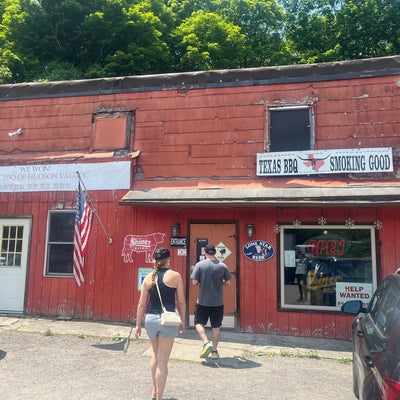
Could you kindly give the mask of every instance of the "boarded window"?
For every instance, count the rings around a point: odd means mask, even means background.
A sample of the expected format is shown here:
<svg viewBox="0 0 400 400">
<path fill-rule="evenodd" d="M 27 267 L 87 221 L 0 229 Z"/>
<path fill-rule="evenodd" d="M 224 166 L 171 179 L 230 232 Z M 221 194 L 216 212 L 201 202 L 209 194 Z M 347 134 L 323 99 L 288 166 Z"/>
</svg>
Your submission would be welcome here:
<svg viewBox="0 0 400 400">
<path fill-rule="evenodd" d="M 129 142 L 132 123 L 132 112 L 110 111 L 105 111 L 103 112 L 97 112 L 93 114 L 93 139 L 92 150 L 121 150 L 129 148 Z"/>
<path fill-rule="evenodd" d="M 271 152 L 290 151 L 299 151 L 312 149 L 311 109 L 308 107 L 287 107 L 269 108 L 269 146 L 268 150 Z"/>
</svg>

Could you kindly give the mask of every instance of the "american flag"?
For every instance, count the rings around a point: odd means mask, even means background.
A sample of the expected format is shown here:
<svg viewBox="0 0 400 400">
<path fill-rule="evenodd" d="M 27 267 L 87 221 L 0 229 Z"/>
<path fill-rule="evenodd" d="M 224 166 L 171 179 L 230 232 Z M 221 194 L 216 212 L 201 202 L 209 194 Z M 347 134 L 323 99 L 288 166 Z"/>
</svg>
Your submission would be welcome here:
<svg viewBox="0 0 400 400">
<path fill-rule="evenodd" d="M 83 193 L 82 192 L 80 182 L 78 184 L 77 198 L 75 222 L 74 237 L 73 271 L 75 279 L 79 287 L 84 281 L 84 276 L 83 272 L 84 264 L 84 257 L 87 251 L 88 240 L 91 228 L 91 223 L 93 214 L 92 210 L 89 206 Z"/>
</svg>

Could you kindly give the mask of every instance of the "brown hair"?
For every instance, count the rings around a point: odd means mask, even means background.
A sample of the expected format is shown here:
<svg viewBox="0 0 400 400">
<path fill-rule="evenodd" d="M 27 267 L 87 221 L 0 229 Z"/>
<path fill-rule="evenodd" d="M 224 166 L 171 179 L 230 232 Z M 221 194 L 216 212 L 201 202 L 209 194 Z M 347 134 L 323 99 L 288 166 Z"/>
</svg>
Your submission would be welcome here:
<svg viewBox="0 0 400 400">
<path fill-rule="evenodd" d="M 153 269 L 152 274 L 152 287 L 155 285 L 155 281 L 157 277 L 158 273 L 158 269 L 164 267 L 168 262 L 169 258 L 164 258 L 166 259 L 156 260 L 155 260 Z"/>
</svg>

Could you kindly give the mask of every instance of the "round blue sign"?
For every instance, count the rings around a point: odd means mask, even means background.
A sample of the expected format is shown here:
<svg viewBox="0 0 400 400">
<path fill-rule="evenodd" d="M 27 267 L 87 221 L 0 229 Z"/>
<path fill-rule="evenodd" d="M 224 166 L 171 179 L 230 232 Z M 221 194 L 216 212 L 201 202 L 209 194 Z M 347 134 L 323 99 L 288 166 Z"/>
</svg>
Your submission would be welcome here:
<svg viewBox="0 0 400 400">
<path fill-rule="evenodd" d="M 246 243 L 243 247 L 243 254 L 249 259 L 253 261 L 266 261 L 272 258 L 275 252 L 273 246 L 269 243 L 265 241 L 261 240 L 254 240 Z"/>
</svg>

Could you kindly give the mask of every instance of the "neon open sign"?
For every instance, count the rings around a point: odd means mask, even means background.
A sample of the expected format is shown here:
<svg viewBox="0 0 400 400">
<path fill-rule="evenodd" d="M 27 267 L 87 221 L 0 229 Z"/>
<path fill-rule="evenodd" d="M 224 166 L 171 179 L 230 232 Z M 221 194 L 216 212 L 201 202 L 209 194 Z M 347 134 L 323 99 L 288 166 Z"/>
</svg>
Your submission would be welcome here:
<svg viewBox="0 0 400 400">
<path fill-rule="evenodd" d="M 310 238 L 307 242 L 306 252 L 310 255 L 319 256 L 343 256 L 350 247 L 350 243 L 343 238 L 335 237 L 319 236 L 321 237 Z"/>
</svg>

